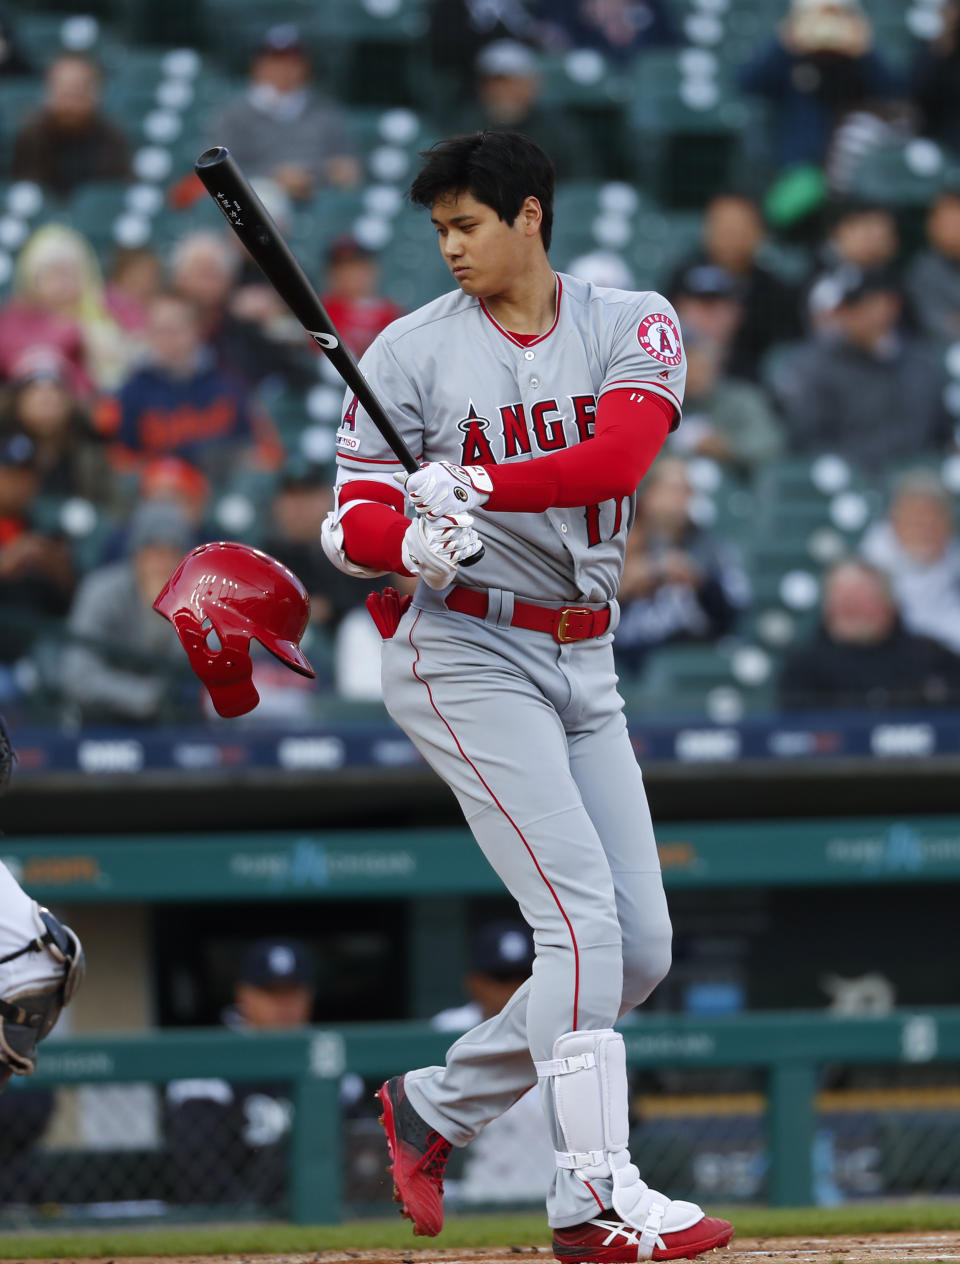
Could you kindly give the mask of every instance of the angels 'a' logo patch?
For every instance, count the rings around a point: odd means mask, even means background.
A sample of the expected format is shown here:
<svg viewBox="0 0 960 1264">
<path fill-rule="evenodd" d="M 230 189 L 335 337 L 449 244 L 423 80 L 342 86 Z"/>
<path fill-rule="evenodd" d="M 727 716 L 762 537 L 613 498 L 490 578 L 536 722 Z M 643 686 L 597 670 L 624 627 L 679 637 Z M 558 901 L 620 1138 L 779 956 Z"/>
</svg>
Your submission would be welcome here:
<svg viewBox="0 0 960 1264">
<path fill-rule="evenodd" d="M 673 321 L 663 313 L 654 313 L 645 317 L 638 327 L 637 336 L 640 344 L 646 352 L 658 361 L 672 367 L 680 364 L 682 357 L 682 346 L 679 333 Z"/>
</svg>

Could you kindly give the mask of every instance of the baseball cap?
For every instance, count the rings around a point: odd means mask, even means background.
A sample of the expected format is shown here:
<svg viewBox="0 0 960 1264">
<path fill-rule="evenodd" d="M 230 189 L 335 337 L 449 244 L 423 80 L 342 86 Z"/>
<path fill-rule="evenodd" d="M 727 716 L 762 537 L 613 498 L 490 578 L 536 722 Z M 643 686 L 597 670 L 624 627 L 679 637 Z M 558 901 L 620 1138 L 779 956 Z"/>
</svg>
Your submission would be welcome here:
<svg viewBox="0 0 960 1264">
<path fill-rule="evenodd" d="M 816 285 L 818 305 L 821 310 L 833 310 L 856 303 L 868 295 L 879 292 L 899 293 L 901 288 L 895 273 L 888 268 L 862 269 L 852 265 L 844 265 L 819 279 Z"/>
<path fill-rule="evenodd" d="M 264 33 L 257 47 L 256 54 L 268 53 L 307 56 L 307 50 L 302 40 L 299 28 L 293 23 L 281 23 L 270 26 Z"/>
<path fill-rule="evenodd" d="M 470 952 L 470 966 L 472 971 L 504 979 L 509 978 L 525 977 L 531 970 L 534 957 L 534 949 L 531 931 L 522 921 L 498 921 L 482 926 L 474 937 Z"/>
<path fill-rule="evenodd" d="M 516 40 L 502 39 L 490 42 L 481 50 L 476 59 L 475 66 L 477 74 L 485 76 L 526 77 L 537 73 L 537 63 L 533 50 Z"/>
<path fill-rule="evenodd" d="M 309 949 L 300 941 L 281 939 L 264 939 L 250 944 L 244 953 L 238 981 L 258 987 L 267 987 L 283 983 L 298 983 L 313 987 L 316 977 L 315 961 Z"/>
<path fill-rule="evenodd" d="M 35 445 L 28 435 L 21 433 L 14 433 L 0 439 L 0 466 L 11 468 L 33 468 L 35 462 L 36 452 Z"/>
<path fill-rule="evenodd" d="M 683 270 L 676 279 L 673 289 L 678 294 L 704 298 L 723 298 L 738 299 L 741 294 L 741 288 L 736 278 L 727 270 L 717 265 L 709 263 L 697 263 Z"/>
<path fill-rule="evenodd" d="M 140 492 L 145 499 L 161 499 L 165 496 L 183 495 L 198 501 L 205 500 L 210 492 L 210 485 L 205 475 L 195 466 L 179 457 L 171 455 L 153 458 L 142 469 L 140 481 Z"/>
<path fill-rule="evenodd" d="M 332 240 L 326 251 L 326 259 L 329 264 L 372 258 L 374 253 L 359 242 L 356 238 L 349 234 L 340 234 Z"/>
</svg>

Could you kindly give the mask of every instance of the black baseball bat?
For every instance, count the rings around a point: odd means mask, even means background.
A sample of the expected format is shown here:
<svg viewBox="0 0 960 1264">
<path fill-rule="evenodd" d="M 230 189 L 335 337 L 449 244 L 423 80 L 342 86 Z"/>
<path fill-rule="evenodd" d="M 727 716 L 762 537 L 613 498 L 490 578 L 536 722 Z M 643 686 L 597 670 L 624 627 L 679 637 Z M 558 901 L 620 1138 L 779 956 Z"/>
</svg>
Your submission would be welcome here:
<svg viewBox="0 0 960 1264">
<path fill-rule="evenodd" d="M 271 284 L 316 343 L 322 348 L 346 384 L 355 394 L 377 428 L 408 473 L 414 472 L 419 467 L 411 452 L 371 389 L 297 260 L 283 238 L 278 227 L 249 183 L 226 147 L 210 148 L 200 155 L 195 164 L 196 173 L 227 219 L 231 227 Z"/>
<path fill-rule="evenodd" d="M 322 349 L 348 387 L 353 391 L 378 430 L 408 473 L 418 470 L 417 462 L 365 378 L 299 263 L 287 244 L 276 224 L 226 147 L 216 146 L 203 152 L 195 162 L 195 171 L 205 188 L 218 205 L 235 233 L 276 291 L 312 338 Z M 476 563 L 483 555 L 483 548 L 460 564 L 466 566 Z"/>
</svg>

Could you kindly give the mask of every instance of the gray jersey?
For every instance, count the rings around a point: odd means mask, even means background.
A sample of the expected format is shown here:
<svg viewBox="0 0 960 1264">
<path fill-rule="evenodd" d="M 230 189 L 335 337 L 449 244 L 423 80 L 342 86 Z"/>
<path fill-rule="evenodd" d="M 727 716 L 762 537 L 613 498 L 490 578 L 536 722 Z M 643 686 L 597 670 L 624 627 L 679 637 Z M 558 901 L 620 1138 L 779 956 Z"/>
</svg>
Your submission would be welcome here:
<svg viewBox="0 0 960 1264">
<path fill-rule="evenodd" d="M 630 389 L 663 397 L 680 413 L 686 369 L 676 314 L 661 294 L 600 288 L 566 274 L 558 276 L 557 316 L 553 328 L 525 345 L 495 322 L 482 301 L 456 290 L 389 325 L 366 352 L 360 364 L 371 386 L 417 459 L 487 464 L 532 460 L 591 438 L 598 398 L 611 389 Z M 621 577 L 626 536 L 635 514 L 636 495 L 589 506 L 528 513 L 473 511 L 486 551 L 481 561 L 460 577 L 472 586 L 501 588 L 538 600 L 603 602 L 615 597 Z M 356 399 L 348 392 L 338 437 L 339 481 L 388 474 L 401 466 Z"/>
</svg>

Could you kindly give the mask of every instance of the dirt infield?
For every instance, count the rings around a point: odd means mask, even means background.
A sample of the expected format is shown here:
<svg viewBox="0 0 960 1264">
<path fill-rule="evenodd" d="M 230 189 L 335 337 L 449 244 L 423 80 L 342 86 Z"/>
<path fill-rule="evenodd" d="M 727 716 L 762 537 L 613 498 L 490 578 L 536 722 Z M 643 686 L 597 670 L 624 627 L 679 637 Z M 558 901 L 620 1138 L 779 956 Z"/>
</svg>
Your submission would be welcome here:
<svg viewBox="0 0 960 1264">
<path fill-rule="evenodd" d="M 909 1233 L 812 1237 L 735 1239 L 729 1248 L 700 1257 L 708 1264 L 826 1264 L 841 1260 L 842 1264 L 868 1264 L 875 1261 L 891 1264 L 912 1261 L 960 1261 L 960 1232 Z M 531 1247 L 448 1250 L 412 1249 L 408 1251 L 335 1251 L 301 1254 L 107 1257 L 85 1258 L 60 1256 L 57 1260 L 29 1261 L 29 1264 L 144 1264 L 144 1260 L 162 1259 L 164 1264 L 521 1264 L 523 1256 L 545 1261 L 553 1259 L 548 1247 Z"/>
</svg>

